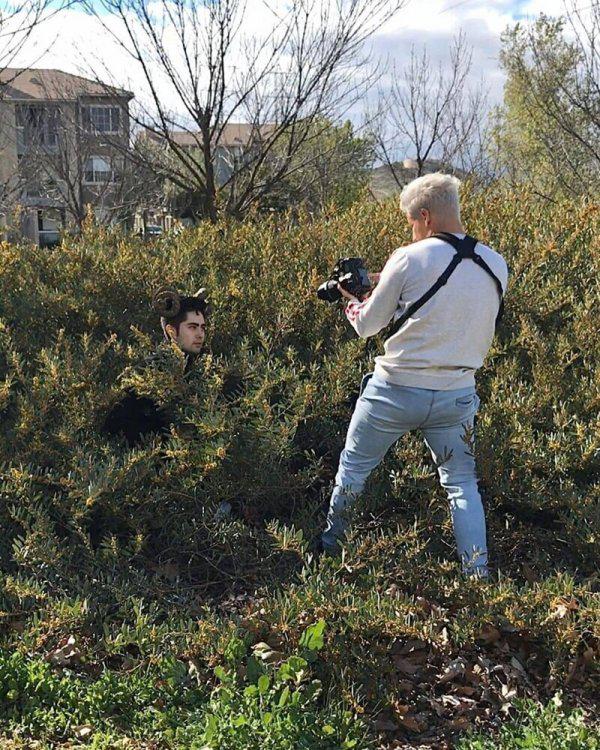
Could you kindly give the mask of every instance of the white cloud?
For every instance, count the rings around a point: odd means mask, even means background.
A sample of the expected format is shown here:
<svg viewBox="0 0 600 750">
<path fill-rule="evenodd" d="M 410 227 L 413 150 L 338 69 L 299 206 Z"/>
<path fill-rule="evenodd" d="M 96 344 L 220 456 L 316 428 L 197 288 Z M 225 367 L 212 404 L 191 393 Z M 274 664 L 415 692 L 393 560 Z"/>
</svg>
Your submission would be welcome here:
<svg viewBox="0 0 600 750">
<path fill-rule="evenodd" d="M 501 98 L 503 76 L 498 64 L 499 38 L 502 31 L 522 13 L 535 14 L 540 10 L 551 13 L 562 7 L 562 0 L 528 0 L 524 2 L 508 0 L 410 0 L 406 6 L 373 37 L 371 42 L 373 54 L 402 62 L 410 53 L 411 45 L 427 45 L 433 58 L 445 60 L 452 37 L 462 29 L 467 36 L 467 42 L 473 46 L 474 78 L 483 77 L 490 88 L 493 101 Z M 113 82 L 133 91 L 138 99 L 143 99 L 147 88 L 143 75 L 132 63 L 126 51 L 118 47 L 103 28 L 98 20 L 89 16 L 79 6 L 75 5 L 49 21 L 36 32 L 29 47 L 15 60 L 14 65 L 55 68 L 84 75 L 92 68 L 99 69 L 101 60 L 106 69 L 107 82 Z M 272 25 L 272 18 L 261 0 L 248 0 L 244 31 L 248 34 L 265 34 Z M 174 108 L 177 103 L 170 88 L 165 86 L 162 93 Z"/>
<path fill-rule="evenodd" d="M 534 18 L 541 13 L 551 16 L 559 16 L 563 14 L 565 10 L 565 5 L 563 0 L 527 0 L 519 4 L 519 13 L 526 18 Z"/>
<path fill-rule="evenodd" d="M 425 35 L 432 33 L 456 33 L 461 27 L 464 19 L 475 18 L 480 20 L 486 28 L 502 30 L 506 24 L 512 20 L 512 15 L 510 10 L 514 3 L 507 0 L 495 0 L 495 2 L 487 2 L 481 0 L 437 0 L 410 0 L 398 16 L 387 23 L 384 31 L 400 32 L 408 29 L 421 32 Z"/>
</svg>

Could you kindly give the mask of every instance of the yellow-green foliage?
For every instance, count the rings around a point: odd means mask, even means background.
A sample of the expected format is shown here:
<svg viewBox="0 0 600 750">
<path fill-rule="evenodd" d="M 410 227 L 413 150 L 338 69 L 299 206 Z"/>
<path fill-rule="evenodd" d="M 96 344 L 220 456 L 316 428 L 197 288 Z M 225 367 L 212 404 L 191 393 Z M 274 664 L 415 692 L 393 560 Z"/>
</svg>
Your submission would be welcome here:
<svg viewBox="0 0 600 750">
<path fill-rule="evenodd" d="M 469 231 L 505 254 L 512 271 L 505 319 L 478 381 L 482 404 L 478 428 L 478 456 L 487 511 L 492 562 L 502 572 L 499 585 L 459 584 L 445 500 L 417 435 L 398 444 L 372 478 L 344 564 L 310 562 L 305 543 L 318 531 L 361 374 L 368 373 L 381 342 L 368 345 L 354 336 L 339 310 L 317 301 L 313 292 L 339 256 L 360 255 L 376 271 L 394 248 L 409 240 L 397 203 L 360 205 L 313 220 L 307 216 L 200 227 L 147 244 L 96 229 L 53 250 L 0 245 L 0 605 L 5 623 L 21 622 L 22 637 L 7 629 L 7 640 L 35 651 L 73 630 L 89 640 L 89 661 L 130 653 L 143 660 L 170 649 L 182 649 L 213 666 L 239 622 L 225 611 L 215 631 L 217 601 L 233 591 L 262 597 L 261 604 L 236 605 L 248 634 L 293 643 L 306 624 L 325 617 L 332 639 L 323 649 L 324 677 L 350 706 L 380 707 L 399 699 L 382 658 L 393 639 L 416 637 L 440 649 L 464 648 L 490 620 L 533 635 L 545 648 L 540 674 L 557 680 L 585 651 L 587 670 L 597 647 L 598 604 L 593 592 L 600 536 L 598 328 L 600 261 L 600 208 L 584 201 L 550 206 L 525 193 L 491 191 L 466 197 L 463 214 Z M 206 353 L 185 378 L 182 359 L 172 350 L 153 356 L 162 334 L 148 303 L 154 290 L 167 282 L 189 292 L 207 286 L 214 306 Z M 156 398 L 175 418 L 170 437 L 131 448 L 101 432 L 104 416 L 127 387 Z M 232 519 L 217 521 L 214 512 L 223 499 L 233 505 Z M 164 634 L 151 623 L 171 622 Z"/>
</svg>

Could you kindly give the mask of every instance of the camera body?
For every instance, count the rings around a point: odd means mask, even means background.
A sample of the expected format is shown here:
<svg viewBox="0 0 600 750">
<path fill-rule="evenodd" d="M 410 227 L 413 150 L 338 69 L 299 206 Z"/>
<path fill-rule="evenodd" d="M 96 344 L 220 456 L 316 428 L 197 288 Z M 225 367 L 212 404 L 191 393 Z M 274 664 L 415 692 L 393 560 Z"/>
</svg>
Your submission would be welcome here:
<svg viewBox="0 0 600 750">
<path fill-rule="evenodd" d="M 351 257 L 339 259 L 334 268 L 328 280 L 319 286 L 317 290 L 317 298 L 333 304 L 342 298 L 341 292 L 338 288 L 338 284 L 352 295 L 360 299 L 372 288 L 368 273 L 362 258 Z"/>
</svg>

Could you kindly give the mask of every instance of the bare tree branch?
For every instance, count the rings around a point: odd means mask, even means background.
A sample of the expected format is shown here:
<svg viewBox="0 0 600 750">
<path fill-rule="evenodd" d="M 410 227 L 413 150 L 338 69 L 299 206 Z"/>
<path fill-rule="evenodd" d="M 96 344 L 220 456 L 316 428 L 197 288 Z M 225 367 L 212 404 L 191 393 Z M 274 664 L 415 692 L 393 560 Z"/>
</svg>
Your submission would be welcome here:
<svg viewBox="0 0 600 750">
<path fill-rule="evenodd" d="M 191 4 L 186 0 L 84 0 L 88 11 L 99 20 L 118 46 L 127 53 L 145 81 L 148 95 L 133 114 L 134 122 L 154 138 L 164 143 L 170 158 L 160 160 L 157 169 L 175 184 L 188 185 L 190 191 L 203 197 L 201 210 L 214 222 L 222 212 L 241 217 L 291 172 L 299 169 L 298 158 L 319 130 L 319 122 L 338 123 L 349 108 L 375 80 L 372 66 L 367 69 L 361 49 L 370 36 L 405 4 L 403 0 L 293 0 L 282 9 L 263 4 L 267 27 L 261 34 L 245 35 L 250 13 L 243 0 L 202 0 Z M 245 123 L 244 135 L 234 144 L 226 139 L 232 123 Z M 193 146 L 183 145 L 182 132 L 193 138 Z M 164 103 L 167 91 L 170 105 Z"/>
<path fill-rule="evenodd" d="M 467 45 L 465 36 L 461 33 L 452 41 L 449 64 L 434 67 L 425 47 L 419 54 L 413 46 L 408 66 L 403 71 L 393 66 L 389 90 L 380 89 L 380 113 L 377 140 L 378 157 L 387 165 L 393 178 L 401 186 L 405 180 L 396 165 L 404 156 L 416 161 L 416 176 L 422 174 L 429 160 L 436 160 L 442 168 L 451 170 L 468 166 L 473 167 L 483 159 L 478 149 L 484 133 L 483 122 L 486 116 L 486 95 L 482 87 L 468 86 L 472 65 L 472 52 Z"/>
</svg>

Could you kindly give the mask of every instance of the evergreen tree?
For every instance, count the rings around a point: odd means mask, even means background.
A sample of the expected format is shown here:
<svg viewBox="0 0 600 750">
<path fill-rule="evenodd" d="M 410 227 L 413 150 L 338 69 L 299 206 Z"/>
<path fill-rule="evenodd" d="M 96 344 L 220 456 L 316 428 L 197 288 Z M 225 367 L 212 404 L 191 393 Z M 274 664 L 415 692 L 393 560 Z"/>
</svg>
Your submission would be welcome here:
<svg viewBox="0 0 600 750">
<path fill-rule="evenodd" d="M 506 177 L 513 183 L 528 183 L 539 193 L 547 197 L 594 192 L 599 188 L 600 146 L 600 129 L 595 125 L 593 114 L 578 100 L 583 87 L 592 87 L 593 72 L 586 66 L 581 44 L 567 37 L 564 19 L 554 19 L 541 15 L 531 28 L 518 24 L 504 33 L 501 63 L 507 75 L 503 105 L 496 114 L 495 146 Z"/>
</svg>

